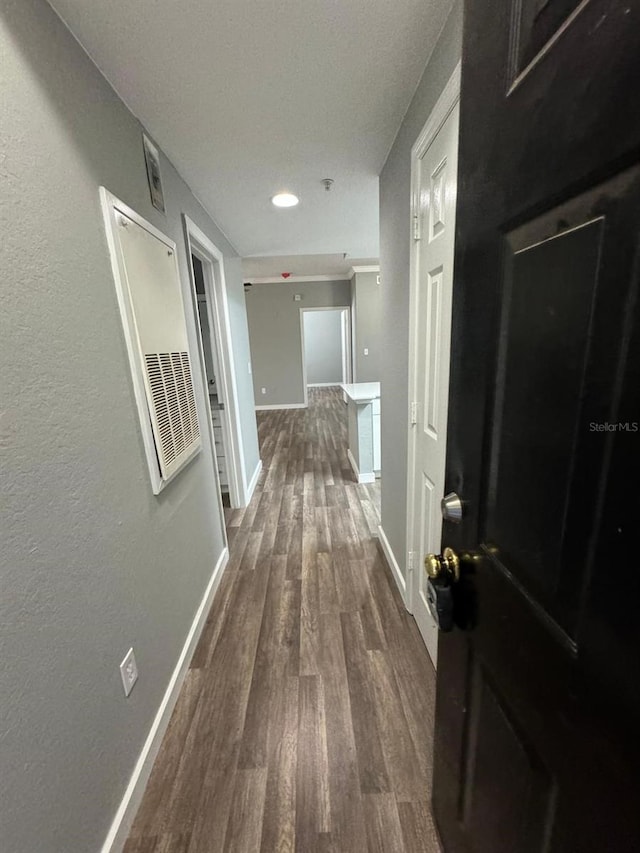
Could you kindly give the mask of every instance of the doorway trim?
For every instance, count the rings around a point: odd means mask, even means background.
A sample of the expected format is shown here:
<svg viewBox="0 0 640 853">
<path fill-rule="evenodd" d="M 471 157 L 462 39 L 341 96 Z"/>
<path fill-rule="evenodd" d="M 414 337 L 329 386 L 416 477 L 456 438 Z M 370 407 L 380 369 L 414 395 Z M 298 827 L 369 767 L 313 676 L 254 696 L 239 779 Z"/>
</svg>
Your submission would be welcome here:
<svg viewBox="0 0 640 853">
<path fill-rule="evenodd" d="M 420 244 L 417 233 L 420 185 L 419 163 L 460 99 L 461 77 L 461 60 L 456 66 L 431 112 L 411 151 L 411 182 L 410 225 L 412 240 L 410 255 L 410 286 L 409 371 L 408 395 L 410 411 L 417 396 L 418 367 L 417 362 L 417 345 L 419 332 L 417 324 L 418 254 Z M 416 430 L 410 415 L 408 422 L 407 482 L 406 515 L 407 519 L 405 564 L 407 571 L 400 585 L 400 591 L 408 612 L 414 612 L 413 590 L 413 571 L 421 571 L 423 555 L 416 553 L 414 540 L 416 515 L 414 482 L 416 465 Z"/>
<path fill-rule="evenodd" d="M 229 495 L 232 508 L 246 507 L 250 498 L 247 482 L 241 430 L 234 358 L 231 343 L 231 335 L 223 254 L 192 220 L 183 212 L 183 220 L 187 249 L 190 280 L 191 307 L 198 334 L 200 362 L 204 389 L 208 388 L 202 338 L 200 332 L 196 287 L 191 257 L 195 255 L 202 263 L 204 276 L 211 345 L 217 340 L 219 347 L 218 360 L 220 371 L 220 395 L 223 405 L 222 416 L 229 442 L 228 455 Z M 204 393 L 208 420 L 208 431 L 215 459 L 215 443 L 208 394 Z M 214 464 L 215 476 L 218 477 L 217 464 Z"/>
<path fill-rule="evenodd" d="M 351 356 L 351 306 L 334 305 L 336 306 L 327 306 L 300 308 L 300 332 L 304 406 L 308 407 L 308 392 L 305 345 L 304 330 L 304 314 L 309 312 L 326 311 L 341 311 L 341 354 L 343 383 L 351 382 L 352 369 Z M 340 383 L 321 383 L 325 386 L 329 385 L 334 386 Z"/>
</svg>

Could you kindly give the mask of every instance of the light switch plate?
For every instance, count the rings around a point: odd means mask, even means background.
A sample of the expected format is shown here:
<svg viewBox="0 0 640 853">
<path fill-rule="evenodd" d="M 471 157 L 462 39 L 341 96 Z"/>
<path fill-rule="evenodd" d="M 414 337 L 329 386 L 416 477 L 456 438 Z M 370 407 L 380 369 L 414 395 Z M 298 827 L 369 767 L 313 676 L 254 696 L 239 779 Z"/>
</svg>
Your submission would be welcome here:
<svg viewBox="0 0 640 853">
<path fill-rule="evenodd" d="M 120 670 L 124 691 L 126 696 L 129 696 L 138 678 L 138 671 L 133 648 L 130 649 L 120 665 Z"/>
</svg>

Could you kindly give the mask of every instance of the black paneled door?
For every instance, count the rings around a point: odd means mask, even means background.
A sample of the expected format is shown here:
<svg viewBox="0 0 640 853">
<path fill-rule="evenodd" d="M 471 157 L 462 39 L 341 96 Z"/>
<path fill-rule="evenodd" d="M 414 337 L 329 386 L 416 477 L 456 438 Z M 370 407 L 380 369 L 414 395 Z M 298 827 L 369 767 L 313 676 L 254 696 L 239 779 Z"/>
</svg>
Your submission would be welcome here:
<svg viewBox="0 0 640 853">
<path fill-rule="evenodd" d="M 640 850 L 640 330 L 637 305 L 640 270 L 640 2 L 636 0 L 467 0 L 465 11 L 447 483 L 466 503 L 462 524 L 444 526 L 443 545 L 453 546 L 462 558 L 462 576 L 455 588 L 456 630 L 440 635 L 435 743 L 434 810 L 446 853 L 631 853 Z"/>
</svg>

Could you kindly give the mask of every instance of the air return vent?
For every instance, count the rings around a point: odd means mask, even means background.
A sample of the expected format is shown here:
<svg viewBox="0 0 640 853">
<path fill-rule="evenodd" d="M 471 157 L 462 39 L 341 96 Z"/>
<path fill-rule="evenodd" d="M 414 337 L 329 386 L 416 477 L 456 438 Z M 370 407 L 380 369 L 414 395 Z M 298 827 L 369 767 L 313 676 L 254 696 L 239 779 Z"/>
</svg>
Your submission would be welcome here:
<svg viewBox="0 0 640 853">
<path fill-rule="evenodd" d="M 188 351 L 171 353 L 145 354 L 148 381 L 151 392 L 158 439 L 158 451 L 160 466 L 163 473 L 168 470 L 174 461 L 200 437 L 195 406 Z"/>
<path fill-rule="evenodd" d="M 199 450 L 201 443 L 187 339 L 186 323 L 174 243 L 138 215 L 102 189 L 103 204 L 115 278 L 148 463 L 154 492 L 158 493 Z"/>
</svg>

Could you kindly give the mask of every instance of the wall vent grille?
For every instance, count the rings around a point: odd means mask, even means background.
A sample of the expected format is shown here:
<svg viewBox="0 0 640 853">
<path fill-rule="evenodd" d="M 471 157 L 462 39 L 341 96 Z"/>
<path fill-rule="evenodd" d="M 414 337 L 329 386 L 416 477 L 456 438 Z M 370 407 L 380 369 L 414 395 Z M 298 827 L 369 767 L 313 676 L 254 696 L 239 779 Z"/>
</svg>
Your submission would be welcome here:
<svg viewBox="0 0 640 853">
<path fill-rule="evenodd" d="M 145 353 L 146 372 L 153 404 L 152 421 L 155 434 L 159 460 L 162 475 L 166 477 L 171 473 L 172 464 L 199 442 L 200 434 L 188 351 L 165 353 Z"/>
<path fill-rule="evenodd" d="M 197 413 L 194 383 L 199 381 L 191 363 L 188 331 L 175 243 L 101 187 L 101 198 L 113 271 L 132 377 L 134 394 L 153 493 L 157 495 L 199 452 L 202 445 Z"/>
</svg>

